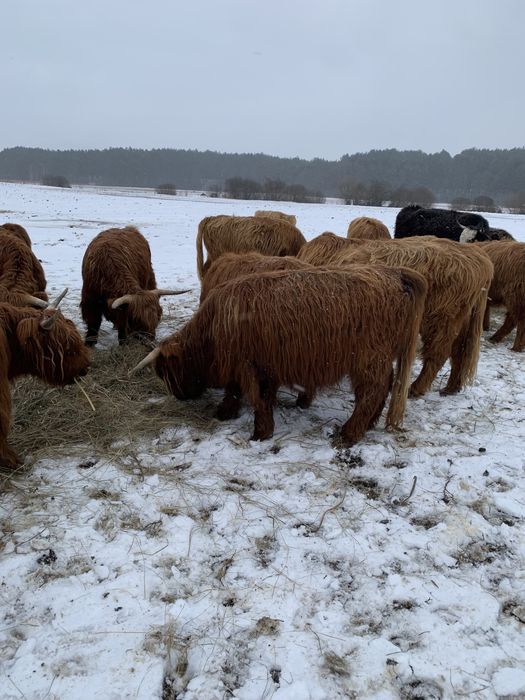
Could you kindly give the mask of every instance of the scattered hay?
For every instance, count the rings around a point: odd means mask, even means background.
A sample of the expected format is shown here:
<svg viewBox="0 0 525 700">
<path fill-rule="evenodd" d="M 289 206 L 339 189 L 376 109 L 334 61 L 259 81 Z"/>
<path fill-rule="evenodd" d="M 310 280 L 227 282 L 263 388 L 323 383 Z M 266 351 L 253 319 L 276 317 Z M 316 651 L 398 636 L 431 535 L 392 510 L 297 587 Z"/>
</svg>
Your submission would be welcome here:
<svg viewBox="0 0 525 700">
<path fill-rule="evenodd" d="M 148 350 L 138 343 L 104 349 L 93 350 L 91 370 L 81 381 L 82 391 L 77 383 L 63 388 L 50 387 L 31 377 L 18 381 L 13 388 L 13 427 L 8 440 L 21 457 L 26 459 L 26 466 L 43 457 L 57 457 L 71 454 L 71 447 L 87 446 L 96 453 L 106 455 L 116 450 L 115 444 L 126 445 L 159 435 L 163 428 L 175 427 L 179 424 L 191 422 L 194 427 L 207 428 L 211 417 L 202 412 L 202 404 L 179 402 L 167 395 L 163 383 L 150 369 L 129 376 L 128 372 L 145 356 Z"/>
</svg>

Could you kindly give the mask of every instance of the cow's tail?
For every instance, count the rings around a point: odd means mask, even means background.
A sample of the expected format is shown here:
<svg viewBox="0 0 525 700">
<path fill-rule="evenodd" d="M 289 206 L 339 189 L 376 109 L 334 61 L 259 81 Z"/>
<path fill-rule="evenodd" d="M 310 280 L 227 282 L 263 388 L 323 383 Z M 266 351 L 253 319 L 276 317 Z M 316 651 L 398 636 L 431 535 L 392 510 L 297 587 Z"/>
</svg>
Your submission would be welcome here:
<svg viewBox="0 0 525 700">
<path fill-rule="evenodd" d="M 386 428 L 399 429 L 403 419 L 411 378 L 411 370 L 416 354 L 419 331 L 424 310 L 425 300 L 428 288 L 427 282 L 421 274 L 409 269 L 402 269 L 401 274 L 401 280 L 406 296 L 405 302 L 406 306 L 406 322 L 399 341 L 396 370 L 391 392 L 391 398 L 386 419 Z"/>
<path fill-rule="evenodd" d="M 199 223 L 197 236 L 196 240 L 197 254 L 197 269 L 199 280 L 202 281 L 203 275 L 204 266 L 203 245 L 202 240 L 203 236 L 204 224 L 204 220 Z"/>
<path fill-rule="evenodd" d="M 461 348 L 461 353 L 462 361 L 459 381 L 461 386 L 472 383 L 476 374 L 480 350 L 480 341 L 482 333 L 488 292 L 486 288 L 480 290 L 479 295 L 465 324 L 454 344 Z"/>
</svg>

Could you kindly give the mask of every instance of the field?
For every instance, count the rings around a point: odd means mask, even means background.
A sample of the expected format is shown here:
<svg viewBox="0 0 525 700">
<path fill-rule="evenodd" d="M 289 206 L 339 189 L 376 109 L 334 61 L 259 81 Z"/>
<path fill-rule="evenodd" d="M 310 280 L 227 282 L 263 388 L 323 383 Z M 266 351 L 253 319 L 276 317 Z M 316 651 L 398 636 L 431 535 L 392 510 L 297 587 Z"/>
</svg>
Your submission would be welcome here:
<svg viewBox="0 0 525 700">
<path fill-rule="evenodd" d="M 232 697 L 247 700 L 425 699 L 525 697 L 525 488 L 524 484 L 525 392 L 524 356 L 509 352 L 513 337 L 494 347 L 484 335 L 477 379 L 472 386 L 453 398 L 438 395 L 449 369 L 445 366 L 429 395 L 409 402 L 403 434 L 385 433 L 382 422 L 353 449 L 340 449 L 333 437 L 352 409 L 352 392 L 346 384 L 320 394 L 307 412 L 295 408 L 291 393 L 280 391 L 274 438 L 261 444 L 248 441 L 254 417 L 246 405 L 239 419 L 222 424 L 213 417 L 221 393 L 209 391 L 200 401 L 180 405 L 159 386 L 149 411 L 163 416 L 162 427 L 148 437 L 140 432 L 116 435 L 103 450 L 86 435 L 83 444 L 52 444 L 26 458 L 26 468 L 13 478 L 2 477 L 0 496 L 0 695 L 2 699 L 120 699 L 209 700 Z M 88 188 L 66 190 L 0 183 L 0 220 L 25 224 L 45 269 L 51 294 L 69 286 L 63 312 L 79 323 L 80 265 L 88 241 L 103 228 L 132 223 L 150 240 L 159 287 L 191 288 L 191 294 L 166 298 L 160 336 L 172 332 L 190 316 L 198 303 L 199 286 L 195 268 L 195 235 L 200 218 L 217 213 L 248 214 L 272 204 L 213 199 L 194 194 L 173 198 L 132 191 Z M 397 209 L 366 209 L 330 203 L 323 205 L 280 204 L 281 210 L 296 213 L 298 226 L 308 239 L 328 229 L 344 236 L 350 219 L 365 214 L 380 218 L 392 229 Z M 525 241 L 525 217 L 488 214 L 489 222 Z M 116 334 L 107 323 L 95 353 L 117 345 Z M 16 450 L 22 417 L 19 412 L 12 439 Z M 84 396 L 73 386 L 80 405 L 88 405 Z"/>
</svg>

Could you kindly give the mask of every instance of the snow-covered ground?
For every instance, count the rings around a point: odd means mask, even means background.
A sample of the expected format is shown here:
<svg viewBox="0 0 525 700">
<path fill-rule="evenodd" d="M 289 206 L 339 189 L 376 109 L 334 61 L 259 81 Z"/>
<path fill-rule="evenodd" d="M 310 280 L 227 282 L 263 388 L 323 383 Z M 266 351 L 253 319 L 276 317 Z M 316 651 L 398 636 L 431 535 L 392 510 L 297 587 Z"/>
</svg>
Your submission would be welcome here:
<svg viewBox="0 0 525 700">
<path fill-rule="evenodd" d="M 409 402 L 403 435 L 386 433 L 381 424 L 353 449 L 333 449 L 331 436 L 352 411 L 352 397 L 345 386 L 320 394 L 309 411 L 299 411 L 286 391 L 280 394 L 274 438 L 261 444 L 248 442 L 253 416 L 246 407 L 238 420 L 221 425 L 212 416 L 217 393 L 201 404 L 209 428 L 184 420 L 129 457 L 114 463 L 94 453 L 91 468 L 83 459 L 90 445 L 65 459 L 48 454 L 0 496 L 0 635 L 0 698 L 53 699 L 120 698 L 205 700 L 232 697 L 248 700 L 333 700 L 337 698 L 525 698 L 525 453 L 525 357 L 509 352 L 513 337 L 496 347 L 483 340 L 477 380 L 456 397 L 440 397 L 437 391 L 447 373 L 444 369 L 428 396 Z M 264 207 L 296 213 L 299 227 L 308 239 L 328 229 L 344 236 L 350 219 L 365 214 L 380 218 L 392 229 L 397 210 L 231 201 L 194 196 L 172 198 L 122 190 L 79 188 L 68 190 L 0 183 L 0 221 L 15 221 L 27 227 L 46 272 L 50 292 L 71 288 L 63 310 L 78 322 L 82 255 L 91 238 L 106 227 L 135 223 L 150 241 L 159 286 L 190 286 L 194 293 L 164 301 L 181 324 L 197 306 L 199 287 L 195 269 L 195 233 L 201 217 L 218 213 L 247 214 Z M 488 214 L 489 221 L 525 241 L 525 217 Z M 106 323 L 101 346 L 116 344 L 116 335 Z M 175 330 L 162 324 L 161 335 Z"/>
</svg>

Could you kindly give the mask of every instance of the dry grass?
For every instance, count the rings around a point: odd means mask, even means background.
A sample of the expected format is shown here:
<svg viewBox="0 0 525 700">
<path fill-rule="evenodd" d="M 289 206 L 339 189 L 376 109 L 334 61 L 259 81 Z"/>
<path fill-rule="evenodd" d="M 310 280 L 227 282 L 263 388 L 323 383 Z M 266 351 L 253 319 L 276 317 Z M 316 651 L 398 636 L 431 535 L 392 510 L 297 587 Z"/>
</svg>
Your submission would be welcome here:
<svg viewBox="0 0 525 700">
<path fill-rule="evenodd" d="M 111 453 L 116 443 L 128 445 L 141 440 L 158 436 L 163 428 L 176 426 L 182 422 L 204 427 L 209 420 L 194 403 L 184 403 L 167 396 L 165 387 L 152 370 L 148 369 L 129 377 L 128 373 L 149 350 L 138 343 L 93 351 L 91 371 L 80 382 L 64 388 L 50 387 L 32 378 L 22 379 L 15 384 L 13 392 L 13 414 L 14 422 L 9 439 L 11 445 L 25 461 L 25 467 L 43 457 L 57 457 L 71 454 L 71 448 L 83 445 L 103 456 Z"/>
</svg>

